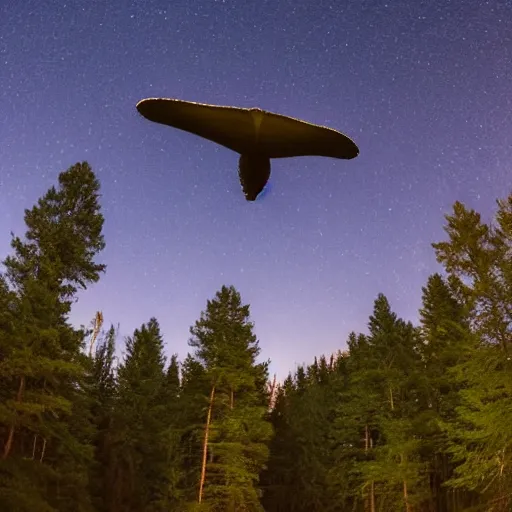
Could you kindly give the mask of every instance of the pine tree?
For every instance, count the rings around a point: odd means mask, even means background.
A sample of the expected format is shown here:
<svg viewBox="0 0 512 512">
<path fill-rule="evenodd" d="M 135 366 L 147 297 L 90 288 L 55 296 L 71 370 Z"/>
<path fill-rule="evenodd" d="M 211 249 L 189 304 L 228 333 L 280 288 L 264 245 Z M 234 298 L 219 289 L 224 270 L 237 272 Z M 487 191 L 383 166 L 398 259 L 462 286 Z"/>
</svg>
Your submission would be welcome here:
<svg viewBox="0 0 512 512">
<path fill-rule="evenodd" d="M 466 360 L 468 356 L 467 341 L 469 330 L 465 308 L 454 296 L 449 286 L 439 273 L 430 276 L 423 290 L 422 306 L 420 313 L 423 342 L 421 351 L 424 365 L 423 371 L 425 398 L 418 428 L 422 438 L 423 459 L 429 464 L 431 473 L 432 508 L 440 512 L 463 507 L 463 496 L 455 490 L 447 488 L 445 484 L 453 475 L 453 462 L 447 453 L 448 441 L 445 431 L 439 426 L 454 421 L 456 408 L 460 405 L 459 393 L 460 387 L 453 372 L 456 365 Z"/>
<path fill-rule="evenodd" d="M 471 311 L 472 325 L 485 343 L 498 344 L 507 355 L 510 350 L 510 325 L 512 325 L 512 272 L 511 267 L 512 223 L 512 193 L 507 200 L 499 200 L 495 226 L 482 223 L 480 214 L 473 210 L 469 210 L 460 202 L 455 202 L 453 215 L 447 215 L 445 230 L 450 240 L 433 244 L 438 261 L 444 264 L 452 282 L 459 292 L 461 298 Z"/>
<path fill-rule="evenodd" d="M 96 510 L 107 511 L 107 497 L 109 492 L 106 471 L 109 465 L 110 457 L 110 431 L 112 426 L 117 387 L 115 372 L 115 349 L 116 331 L 113 324 L 97 345 L 94 359 L 91 363 L 92 368 L 89 382 L 89 393 L 91 401 L 91 416 L 95 428 L 93 445 L 95 450 L 94 465 L 91 469 L 91 494 Z"/>
<path fill-rule="evenodd" d="M 347 344 L 349 351 L 344 356 L 340 356 L 337 363 L 339 379 L 335 382 L 338 399 L 333 426 L 333 451 L 336 459 L 330 474 L 331 486 L 339 485 L 338 498 L 343 501 L 345 508 L 375 512 L 376 502 L 375 480 L 364 473 L 364 468 L 375 459 L 375 445 L 379 439 L 380 431 L 380 419 L 387 410 L 382 391 L 386 392 L 387 387 L 382 385 L 382 377 L 379 371 L 379 361 L 367 335 L 353 333 L 348 336 Z"/>
<path fill-rule="evenodd" d="M 266 511 L 295 510 L 331 510 L 332 500 L 327 488 L 328 480 L 328 472 L 332 462 L 329 437 L 333 399 L 328 381 L 330 375 L 326 373 L 321 380 L 322 361 L 326 359 L 320 356 L 320 365 L 317 359 L 305 369 L 301 366 L 297 369 L 295 382 L 289 377 L 280 391 L 271 417 L 275 431 L 275 436 L 271 443 L 271 456 L 268 469 L 264 474 L 264 505 Z M 305 382 L 301 381 L 303 375 L 310 376 Z M 302 386 L 299 391 L 298 380 Z"/>
<path fill-rule="evenodd" d="M 373 512 L 380 507 L 390 510 L 410 510 L 425 499 L 426 473 L 419 459 L 419 443 L 412 435 L 415 417 L 418 413 L 418 375 L 419 369 L 418 334 L 411 324 L 405 323 L 392 312 L 387 298 L 380 293 L 374 304 L 374 310 L 369 322 L 369 335 L 356 337 L 353 333 L 349 339 L 349 390 L 347 396 L 350 406 L 344 411 L 340 411 L 340 416 L 349 425 L 358 424 L 360 442 L 350 441 L 348 453 L 360 460 L 352 470 L 361 478 L 359 488 L 364 500 L 364 509 Z M 360 447 L 358 451 L 352 452 L 353 445 Z"/>
<path fill-rule="evenodd" d="M 8 284 L 4 276 L 0 273 L 0 365 L 6 360 L 14 342 L 15 330 L 14 331 L 15 319 L 15 313 L 17 306 L 17 297 L 9 288 Z M 12 398 L 11 381 L 9 373 L 2 372 L 0 375 L 0 404 L 4 404 Z M 4 418 L 2 423 L 6 421 L 8 416 L 8 411 L 0 407 L 0 419 Z M 0 426 L 0 433 L 5 436 L 6 432 L 2 430 L 2 426 L 5 429 L 5 423 Z"/>
<path fill-rule="evenodd" d="M 133 336 L 126 340 L 126 358 L 118 369 L 118 394 L 113 413 L 113 422 L 110 435 L 111 443 L 111 458 L 108 473 L 108 481 L 111 491 L 108 501 L 109 511 L 152 511 L 161 510 L 166 490 L 162 475 L 165 475 L 166 453 L 162 450 L 161 439 L 166 427 L 166 408 L 162 401 L 162 395 L 165 382 L 163 343 L 158 322 L 155 318 L 151 318 L 148 323 L 135 330 Z"/>
<path fill-rule="evenodd" d="M 199 477 L 201 473 L 202 449 L 204 434 L 204 423 L 208 406 L 205 390 L 209 390 L 209 381 L 204 368 L 192 355 L 188 354 L 181 364 L 178 410 L 171 427 L 174 431 L 179 443 L 179 447 L 175 455 L 179 462 L 179 474 L 177 479 L 178 485 L 176 491 L 178 502 L 176 511 L 193 509 L 197 502 L 199 483 Z"/>
<path fill-rule="evenodd" d="M 269 445 L 269 460 L 266 468 L 262 471 L 261 480 L 261 487 L 263 492 L 262 503 L 265 511 L 269 512 L 278 511 L 293 510 L 294 506 L 293 488 L 296 445 L 291 428 L 291 408 L 290 399 L 293 392 L 293 380 L 290 373 L 282 385 L 277 388 L 275 403 L 270 415 L 270 419 L 275 433 Z"/>
<path fill-rule="evenodd" d="M 359 361 L 348 353 L 339 351 L 333 358 L 329 384 L 331 397 L 330 401 L 331 419 L 329 426 L 329 443 L 327 448 L 330 452 L 330 462 L 326 478 L 330 504 L 325 509 L 334 512 L 341 512 L 345 510 L 361 510 L 360 490 L 361 480 L 357 465 L 368 456 L 369 447 L 369 429 L 365 428 L 363 432 L 365 438 L 361 438 L 361 425 L 367 425 L 364 409 L 359 408 L 362 402 L 358 402 L 358 392 L 362 391 L 352 385 L 351 378 Z M 356 334 L 351 332 L 347 343 L 353 354 L 359 342 L 361 346 L 365 344 L 365 336 L 359 335 L 359 341 Z"/>
<path fill-rule="evenodd" d="M 1 433 L 3 437 L 0 490 L 0 508 L 21 510 L 88 510 L 90 506 L 86 490 L 88 469 L 91 459 L 91 447 L 88 443 L 87 418 L 84 425 L 76 425 L 74 415 L 85 413 L 81 383 L 85 372 L 84 361 L 80 354 L 85 333 L 73 329 L 66 319 L 77 290 L 97 281 L 106 266 L 95 263 L 95 257 L 105 247 L 102 233 L 103 219 L 99 205 L 99 182 L 86 162 L 74 166 L 59 175 L 59 188 L 51 187 L 31 210 L 25 210 L 26 235 L 24 240 L 14 236 L 11 243 L 13 254 L 5 259 L 5 277 L 11 291 L 7 296 L 2 283 L 2 300 L 4 304 L 2 335 L 0 339 L 0 376 L 7 399 L 0 406 Z"/>
<path fill-rule="evenodd" d="M 180 485 L 182 480 L 182 459 L 180 419 L 182 404 L 180 398 L 181 393 L 180 372 L 178 360 L 176 354 L 171 356 L 164 380 L 160 399 L 163 406 L 164 416 L 164 428 L 160 437 L 161 449 L 165 457 L 164 471 L 160 477 L 164 491 L 160 500 L 161 508 L 166 511 L 175 510 L 179 510 L 179 506 L 182 499 L 182 493 L 180 489 Z"/>
<path fill-rule="evenodd" d="M 479 214 L 458 202 L 454 206 L 453 215 L 446 215 L 448 241 L 433 244 L 439 262 L 444 264 L 449 275 L 450 283 L 469 312 L 473 334 L 467 341 L 471 356 L 457 366 L 457 377 L 461 388 L 459 392 L 461 403 L 457 410 L 456 420 L 446 426 L 450 440 L 450 451 L 458 465 L 454 477 L 449 482 L 452 486 L 480 492 L 488 510 L 508 510 L 512 503 L 512 472 L 510 468 L 512 460 L 512 436 L 509 431 L 512 420 L 512 364 L 510 355 L 512 315 L 512 194 L 507 199 L 499 201 L 495 225 L 483 224 Z"/>
<path fill-rule="evenodd" d="M 233 287 L 223 286 L 213 300 L 208 300 L 206 309 L 190 331 L 192 336 L 189 343 L 195 350 L 194 358 L 204 369 L 204 382 L 209 386 L 203 389 L 203 401 L 206 410 L 203 419 L 203 437 L 201 473 L 198 477 L 198 501 L 213 511 L 237 512 L 262 510 L 259 502 L 260 494 L 258 487 L 259 473 L 266 463 L 268 455 L 267 443 L 271 435 L 271 427 L 266 418 L 268 403 L 268 393 L 266 387 L 268 379 L 267 363 L 256 363 L 260 351 L 257 339 L 253 333 L 253 324 L 249 321 L 250 307 L 242 304 L 239 292 Z"/>
</svg>

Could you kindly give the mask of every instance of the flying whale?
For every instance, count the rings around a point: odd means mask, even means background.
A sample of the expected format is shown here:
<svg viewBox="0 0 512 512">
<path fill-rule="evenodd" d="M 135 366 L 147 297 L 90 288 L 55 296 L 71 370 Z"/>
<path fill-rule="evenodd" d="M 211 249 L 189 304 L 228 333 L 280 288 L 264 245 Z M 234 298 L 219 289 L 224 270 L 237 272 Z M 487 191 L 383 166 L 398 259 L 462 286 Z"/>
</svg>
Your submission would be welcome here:
<svg viewBox="0 0 512 512">
<path fill-rule="evenodd" d="M 238 174 L 242 189 L 247 201 L 255 201 L 264 188 L 271 174 L 271 159 L 307 156 L 316 156 L 350 160 L 358 156 L 359 148 L 348 136 L 334 129 L 257 108 L 245 108 L 205 104 L 169 98 L 146 98 L 137 103 L 136 108 L 143 117 L 151 121 L 191 133 L 218 144 L 239 154 Z"/>
</svg>

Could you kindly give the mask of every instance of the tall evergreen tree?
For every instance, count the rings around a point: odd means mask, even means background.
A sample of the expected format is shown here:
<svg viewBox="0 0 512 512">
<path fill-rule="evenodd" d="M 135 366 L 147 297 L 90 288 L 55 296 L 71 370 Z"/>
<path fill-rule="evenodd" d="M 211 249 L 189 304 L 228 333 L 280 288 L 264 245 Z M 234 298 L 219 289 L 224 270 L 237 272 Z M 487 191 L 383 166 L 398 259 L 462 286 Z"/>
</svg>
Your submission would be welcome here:
<svg viewBox="0 0 512 512">
<path fill-rule="evenodd" d="M 474 335 L 468 342 L 472 347 L 471 356 L 457 367 L 461 401 L 455 422 L 446 425 L 451 441 L 450 450 L 454 458 L 459 464 L 455 471 L 455 477 L 449 481 L 452 486 L 480 492 L 488 510 L 508 510 L 512 504 L 512 469 L 512 436 L 509 431 L 512 420 L 512 364 L 510 355 L 512 320 L 512 193 L 507 199 L 499 201 L 495 225 L 483 224 L 479 214 L 458 202 L 454 206 L 453 215 L 446 215 L 448 241 L 433 244 L 439 261 L 445 265 L 451 283 L 469 312 Z"/>
<path fill-rule="evenodd" d="M 294 458 L 296 446 L 294 437 L 292 432 L 290 399 L 293 392 L 293 378 L 289 374 L 282 386 L 279 386 L 276 395 L 275 403 L 270 415 L 270 420 L 274 430 L 274 435 L 269 445 L 270 455 L 267 466 L 262 472 L 262 488 L 263 492 L 262 503 L 267 512 L 286 510 L 293 510 L 294 502 L 293 490 Z"/>
<path fill-rule="evenodd" d="M 11 244 L 14 253 L 4 260 L 5 276 L 12 292 L 7 296 L 8 305 L 3 314 L 4 324 L 0 344 L 0 375 L 7 398 L 0 406 L 1 435 L 3 440 L 0 485 L 0 508 L 8 510 L 89 510 L 90 505 L 86 491 L 88 468 L 91 459 L 90 434 L 77 424 L 72 414 L 84 413 L 81 383 L 85 369 L 80 352 L 84 333 L 71 328 L 67 318 L 77 290 L 97 281 L 106 267 L 95 262 L 95 257 L 105 247 L 102 233 L 103 219 L 99 204 L 99 182 L 86 162 L 74 166 L 59 175 L 59 188 L 51 187 L 32 209 L 25 211 L 26 234 L 24 239 L 13 237 Z M 2 284 L 4 302 L 7 298 Z M 6 311 L 10 317 L 6 323 Z"/>
<path fill-rule="evenodd" d="M 95 507 L 99 511 L 107 511 L 107 498 L 109 491 L 106 471 L 109 465 L 110 457 L 110 433 L 112 426 L 114 408 L 117 390 L 117 385 L 115 373 L 115 349 L 116 331 L 112 325 L 97 346 L 90 376 L 89 391 L 91 402 L 91 416 L 95 428 L 93 445 L 95 450 L 94 464 L 91 470 L 91 493 Z"/>
<path fill-rule="evenodd" d="M 270 444 L 271 452 L 268 469 L 263 475 L 264 495 L 263 504 L 268 512 L 284 510 L 330 510 L 333 502 L 327 488 L 328 472 L 332 462 L 329 439 L 331 418 L 330 414 L 333 400 L 328 382 L 329 373 L 321 374 L 322 364 L 316 360 L 305 369 L 301 366 L 297 369 L 295 382 L 289 377 L 280 390 L 271 417 L 275 431 L 275 436 Z M 308 379 L 302 381 L 303 375 L 309 375 Z M 301 381 L 301 389 L 297 388 Z M 325 360 L 322 356 L 319 361 Z"/>
<path fill-rule="evenodd" d="M 111 430 L 111 456 L 108 480 L 111 491 L 108 502 L 110 511 L 153 511 L 162 510 L 163 496 L 166 492 L 164 477 L 166 470 L 166 452 L 162 451 L 161 438 L 167 426 L 165 404 L 161 403 L 165 381 L 163 343 L 158 322 L 155 318 L 151 318 L 148 323 L 135 330 L 133 336 L 127 339 L 125 360 L 118 370 L 118 394 L 113 415 L 113 424 Z"/>
<path fill-rule="evenodd" d="M 465 308 L 454 296 L 449 286 L 440 274 L 432 274 L 423 288 L 422 306 L 420 313 L 423 343 L 422 345 L 424 396 L 423 410 L 421 414 L 421 427 L 418 432 L 422 434 L 422 446 L 423 458 L 429 466 L 431 475 L 430 479 L 432 507 L 437 511 L 443 512 L 463 507 L 464 497 L 455 490 L 447 488 L 445 484 L 453 475 L 454 464 L 447 452 L 448 442 L 445 430 L 439 427 L 454 420 L 456 408 L 460 405 L 459 391 L 460 387 L 454 374 L 454 368 L 468 357 L 468 337 L 469 329 Z"/>
<path fill-rule="evenodd" d="M 271 427 L 266 418 L 268 403 L 267 383 L 268 379 L 267 363 L 256 363 L 260 350 L 250 319 L 249 305 L 243 305 L 238 291 L 233 287 L 223 286 L 213 300 L 208 300 L 206 310 L 191 329 L 190 346 L 195 349 L 195 357 L 205 370 L 208 386 L 204 393 L 208 406 L 204 426 L 202 471 L 199 477 L 198 501 L 213 511 L 234 512 L 262 510 L 259 500 L 260 496 L 258 485 L 259 473 L 266 463 L 268 455 L 267 443 L 271 435 Z"/>
<path fill-rule="evenodd" d="M 412 437 L 413 423 L 418 411 L 418 375 L 419 369 L 418 334 L 411 324 L 405 323 L 392 312 L 387 298 L 380 293 L 374 304 L 374 310 L 369 322 L 369 335 L 356 337 L 353 333 L 349 339 L 349 391 L 347 397 L 350 404 L 348 409 L 339 413 L 348 425 L 358 423 L 360 443 L 351 442 L 347 445 L 359 445 L 359 452 L 347 451 L 360 460 L 352 470 L 361 478 L 359 488 L 362 494 L 365 510 L 373 512 L 380 507 L 389 510 L 408 510 L 425 499 L 426 473 L 419 459 L 419 442 Z"/>
<path fill-rule="evenodd" d="M 210 380 L 205 367 L 189 353 L 182 363 L 179 411 L 177 418 L 177 423 L 180 434 L 181 456 L 181 471 L 179 487 L 181 508 L 197 502 L 199 487 L 199 478 L 202 468 L 202 458 L 205 423 L 205 418 L 207 417 Z"/>
<path fill-rule="evenodd" d="M 163 491 L 160 500 L 161 508 L 167 511 L 178 510 L 182 499 L 180 487 L 182 476 L 181 424 L 180 419 L 182 403 L 181 398 L 180 370 L 177 355 L 173 354 L 171 358 L 165 376 L 160 399 L 163 407 L 164 427 L 160 435 L 161 450 L 165 457 L 164 470 L 160 477 Z"/>
</svg>

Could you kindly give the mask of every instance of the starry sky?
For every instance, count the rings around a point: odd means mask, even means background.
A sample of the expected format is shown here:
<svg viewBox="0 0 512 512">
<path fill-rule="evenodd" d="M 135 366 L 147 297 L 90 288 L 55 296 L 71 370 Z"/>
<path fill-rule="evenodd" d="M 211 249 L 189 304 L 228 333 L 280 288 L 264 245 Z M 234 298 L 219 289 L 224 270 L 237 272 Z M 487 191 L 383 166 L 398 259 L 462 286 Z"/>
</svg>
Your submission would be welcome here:
<svg viewBox="0 0 512 512">
<path fill-rule="evenodd" d="M 404 319 L 415 321 L 427 275 L 440 270 L 430 244 L 443 238 L 443 217 L 459 199 L 489 220 L 495 211 L 495 199 L 509 194 L 512 180 L 512 1 L 366 0 L 351 2 L 328 0 L 138 0 L 53 1 L 49 0 L 1 0 L 0 9 L 0 258 L 9 254 L 10 231 L 24 233 L 23 213 L 57 181 L 58 174 L 77 162 L 87 160 L 101 181 L 107 247 L 99 259 L 109 267 L 101 282 L 81 294 L 70 319 L 77 325 L 89 325 L 97 310 L 103 311 L 106 325 L 120 323 L 123 337 L 154 315 L 160 321 L 168 352 L 186 356 L 190 327 L 222 284 L 234 284 L 250 307 L 263 358 L 272 360 L 271 369 L 281 380 L 295 365 L 344 347 L 349 331 L 364 332 L 378 292 L 387 295 L 393 309 Z M 360 156 L 350 161 L 311 157 L 274 160 L 269 190 L 256 203 L 245 202 L 237 176 L 238 155 L 199 137 L 144 120 L 134 105 L 144 97 L 169 97 L 204 103 L 262 108 L 334 128 L 350 136 L 360 147 Z"/>
</svg>

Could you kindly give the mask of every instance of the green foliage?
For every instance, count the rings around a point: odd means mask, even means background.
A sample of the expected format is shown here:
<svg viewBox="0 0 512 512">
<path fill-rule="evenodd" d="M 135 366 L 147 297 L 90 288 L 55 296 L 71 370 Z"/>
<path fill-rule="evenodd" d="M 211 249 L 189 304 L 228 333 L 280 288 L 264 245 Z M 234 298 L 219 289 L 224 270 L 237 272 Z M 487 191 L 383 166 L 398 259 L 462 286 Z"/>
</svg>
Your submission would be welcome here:
<svg viewBox="0 0 512 512">
<path fill-rule="evenodd" d="M 126 341 L 126 359 L 118 368 L 117 385 L 117 398 L 114 405 L 112 425 L 110 431 L 111 457 L 108 478 L 110 484 L 109 509 L 127 511 L 158 510 L 165 501 L 165 473 L 166 453 L 161 441 L 166 427 L 166 405 L 161 399 L 164 393 L 165 375 L 164 367 L 163 342 L 157 320 L 153 318 L 138 329 Z"/>
<path fill-rule="evenodd" d="M 468 338 L 466 356 L 456 365 L 454 374 L 460 389 L 459 394 L 460 400 L 454 421 L 444 423 L 444 428 L 449 437 L 449 451 L 457 465 L 454 475 L 448 483 L 455 488 L 465 488 L 481 493 L 490 505 L 489 510 L 505 510 L 512 505 L 512 473 L 510 466 L 512 459 L 512 437 L 509 432 L 512 419 L 512 370 L 511 356 L 512 307 L 512 195 L 506 200 L 498 201 L 498 209 L 494 225 L 483 224 L 479 213 L 467 209 L 460 203 L 455 203 L 453 215 L 447 216 L 447 227 L 448 241 L 434 244 L 438 260 L 445 264 L 449 277 L 461 300 L 466 306 L 471 321 L 472 333 Z"/>
<path fill-rule="evenodd" d="M 79 355 L 84 333 L 72 328 L 67 322 L 67 316 L 76 291 L 97 280 L 105 267 L 93 261 L 104 246 L 102 234 L 103 219 L 98 202 L 99 184 L 89 166 L 84 163 L 74 166 L 59 175 L 59 189 L 52 187 L 38 202 L 37 206 L 25 212 L 26 233 L 24 239 L 13 237 L 11 245 L 14 253 L 4 260 L 5 274 L 0 283 L 0 300 L 2 304 L 0 347 L 0 375 L 4 400 L 0 408 L 0 421 L 3 444 L 2 478 L 0 484 L 0 508 L 9 507 L 17 487 L 12 483 L 34 478 L 37 483 L 28 487 L 16 510 L 25 510 L 37 501 L 39 510 L 55 508 L 59 510 L 90 510 L 90 499 L 86 491 L 88 470 L 92 451 L 89 443 L 87 399 L 80 384 L 85 374 L 85 360 Z"/>
<path fill-rule="evenodd" d="M 206 310 L 191 329 L 190 347 L 195 348 L 195 359 L 203 369 L 203 398 L 205 406 L 213 388 L 214 392 L 214 403 L 210 404 L 212 412 L 212 420 L 209 426 L 208 460 L 206 467 L 206 482 L 203 500 L 209 509 L 229 512 L 262 510 L 259 500 L 260 492 L 257 486 L 260 472 L 265 466 L 268 456 L 267 442 L 271 436 L 271 427 L 266 418 L 266 412 L 269 398 L 265 388 L 268 377 L 267 363 L 256 363 L 260 350 L 249 317 L 249 306 L 242 304 L 240 295 L 234 287 L 223 286 L 213 300 L 208 300 Z M 203 416 L 203 431 L 206 426 L 206 417 Z"/>
<path fill-rule="evenodd" d="M 94 463 L 91 467 L 90 474 L 90 491 L 95 508 L 102 511 L 108 510 L 107 505 L 107 499 L 109 492 L 106 468 L 108 468 L 111 455 L 111 432 L 115 400 L 117 396 L 117 383 L 115 375 L 115 349 L 116 331 L 112 325 L 97 345 L 94 359 L 90 363 L 89 387 L 88 391 L 90 399 L 91 421 L 94 426 L 94 433 L 91 443 L 94 448 Z"/>
<path fill-rule="evenodd" d="M 499 201 L 494 223 L 484 224 L 479 214 L 458 202 L 446 219 L 447 240 L 432 245 L 446 275 L 432 274 L 424 286 L 419 327 L 398 317 L 383 294 L 377 295 L 366 333 L 350 333 L 346 352 L 315 357 L 310 365 L 301 365 L 277 387 L 272 409 L 268 385 L 268 361 L 258 362 L 260 349 L 250 317 L 250 310 L 234 287 L 222 286 L 190 329 L 192 353 L 180 361 L 175 353 L 166 365 L 164 342 L 157 319 L 152 318 L 125 341 L 126 355 L 120 364 L 116 358 L 116 329 L 101 333 L 94 355 L 85 355 L 87 331 L 71 327 L 67 317 L 78 290 L 97 282 L 106 267 L 95 260 L 104 247 L 98 181 L 87 163 L 79 163 L 59 175 L 58 187 L 52 187 L 25 216 L 26 236 L 12 238 L 12 253 L 4 261 L 4 272 L 0 274 L 0 510 L 19 512 L 216 511 L 237 512 L 344 512 L 410 512 L 509 511 L 512 505 L 512 355 L 512 196 Z"/>
<path fill-rule="evenodd" d="M 351 334 L 347 342 L 349 353 L 337 359 L 330 367 L 331 377 L 319 379 L 321 365 L 316 360 L 306 369 L 299 367 L 294 377 L 286 379 L 279 393 L 272 419 L 276 433 L 271 445 L 269 471 L 265 472 L 265 509 L 278 511 L 327 510 L 380 510 L 449 511 L 474 510 L 507 511 L 512 504 L 510 464 L 512 455 L 510 427 L 512 402 L 510 343 L 512 290 L 512 195 L 505 201 L 499 201 L 495 225 L 483 225 L 478 214 L 457 202 L 447 224 L 448 241 L 434 245 L 439 261 L 445 265 L 447 279 L 436 273 L 430 277 L 424 290 L 420 329 L 397 318 L 383 295 L 378 296 L 370 319 L 368 335 Z M 324 421 L 314 422 L 319 380 L 326 382 L 331 391 L 321 401 Z M 324 422 L 330 423 L 329 435 L 325 436 Z M 321 482 L 322 493 L 315 488 L 314 482 Z"/>
</svg>

